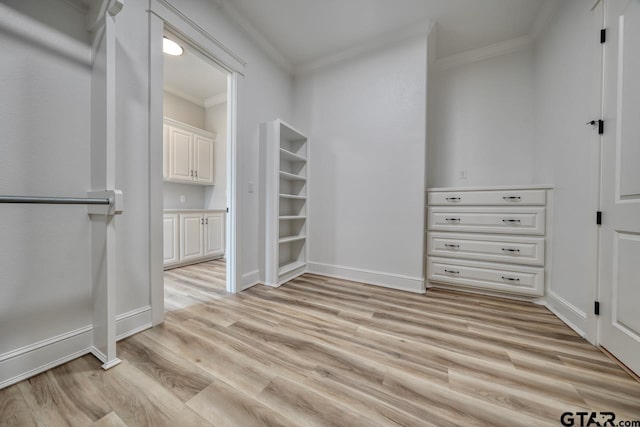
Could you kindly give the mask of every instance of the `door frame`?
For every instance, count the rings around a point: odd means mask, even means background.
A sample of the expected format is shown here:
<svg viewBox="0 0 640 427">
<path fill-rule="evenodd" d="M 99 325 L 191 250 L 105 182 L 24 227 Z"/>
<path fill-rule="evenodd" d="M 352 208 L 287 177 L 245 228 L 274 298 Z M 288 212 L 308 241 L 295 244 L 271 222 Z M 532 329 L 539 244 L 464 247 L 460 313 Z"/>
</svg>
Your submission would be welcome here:
<svg viewBox="0 0 640 427">
<path fill-rule="evenodd" d="M 163 136 L 163 67 L 162 36 L 168 31 L 183 43 L 188 45 L 228 72 L 227 115 L 227 152 L 226 156 L 227 194 L 226 237 L 229 241 L 226 268 L 227 292 L 236 293 L 239 289 L 238 281 L 241 277 L 241 243 L 239 226 L 241 219 L 242 208 L 239 193 L 239 182 L 242 170 L 238 154 L 238 125 L 245 61 L 232 50 L 166 0 L 149 0 L 149 180 L 149 188 L 150 302 L 153 326 L 164 322 L 163 235 L 162 221 L 163 217 L 162 176 L 163 160 L 162 145 L 157 143 Z"/>
</svg>

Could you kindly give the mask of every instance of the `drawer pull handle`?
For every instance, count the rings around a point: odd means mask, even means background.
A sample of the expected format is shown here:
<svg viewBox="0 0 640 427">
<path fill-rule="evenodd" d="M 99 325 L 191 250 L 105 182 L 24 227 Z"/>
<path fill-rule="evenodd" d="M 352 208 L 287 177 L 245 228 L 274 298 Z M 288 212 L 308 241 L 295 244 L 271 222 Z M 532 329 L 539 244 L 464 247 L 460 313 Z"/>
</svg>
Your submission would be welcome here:
<svg viewBox="0 0 640 427">
<path fill-rule="evenodd" d="M 503 219 L 502 222 L 507 223 L 521 223 L 521 220 L 517 219 Z"/>
<path fill-rule="evenodd" d="M 520 201 L 521 199 L 521 197 L 519 196 L 504 196 L 503 199 L 507 201 Z"/>
<path fill-rule="evenodd" d="M 459 218 L 446 218 L 446 221 L 451 222 L 459 222 L 462 220 Z"/>
<path fill-rule="evenodd" d="M 460 248 L 460 245 L 456 244 L 445 244 L 444 246 L 447 248 L 451 248 L 456 249 Z"/>
<path fill-rule="evenodd" d="M 507 248 L 502 248 L 502 251 L 506 252 L 519 253 L 520 251 L 519 249 Z"/>
<path fill-rule="evenodd" d="M 462 199 L 459 197 L 447 197 L 446 200 L 452 202 L 459 201 Z"/>
<path fill-rule="evenodd" d="M 459 271 L 444 269 L 445 273 L 453 274 L 457 274 L 456 275 L 460 273 Z"/>
<path fill-rule="evenodd" d="M 502 279 L 508 281 L 514 282 L 518 282 L 521 280 L 518 278 L 514 278 L 510 277 L 502 276 Z"/>
</svg>

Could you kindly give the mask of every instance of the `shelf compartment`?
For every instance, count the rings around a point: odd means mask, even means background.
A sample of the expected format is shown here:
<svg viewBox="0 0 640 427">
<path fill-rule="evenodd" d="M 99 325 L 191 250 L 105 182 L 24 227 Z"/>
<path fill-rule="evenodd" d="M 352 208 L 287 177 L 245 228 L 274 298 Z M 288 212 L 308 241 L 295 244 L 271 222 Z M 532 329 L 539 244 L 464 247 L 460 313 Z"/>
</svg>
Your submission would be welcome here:
<svg viewBox="0 0 640 427">
<path fill-rule="evenodd" d="M 306 200 L 296 199 L 279 199 L 279 216 L 299 216 L 306 215 Z"/>
<path fill-rule="evenodd" d="M 306 261 L 306 240 L 296 240 L 290 242 L 279 244 L 279 274 L 284 274 L 305 265 Z"/>
<path fill-rule="evenodd" d="M 278 239 L 294 236 L 299 236 L 306 235 L 306 220 L 302 219 L 297 220 L 288 220 L 279 222 L 278 233 Z"/>
<path fill-rule="evenodd" d="M 299 236 L 294 236 L 284 237 L 279 239 L 279 244 L 284 244 L 298 241 L 305 240 L 306 240 L 306 236 L 305 235 L 301 235 Z"/>
<path fill-rule="evenodd" d="M 279 169 L 282 172 L 301 177 L 307 177 L 306 166 L 307 166 L 306 162 L 289 161 L 285 159 L 281 159 Z"/>
<path fill-rule="evenodd" d="M 298 175 L 283 171 L 280 171 L 280 176 L 282 179 L 298 181 L 306 181 L 307 179 L 306 177 Z"/>
<path fill-rule="evenodd" d="M 297 180 L 293 180 L 283 179 L 282 176 L 279 180 L 279 193 L 285 195 L 306 197 L 306 181 Z"/>
<path fill-rule="evenodd" d="M 281 122 L 280 125 L 280 148 L 297 155 L 302 157 L 306 157 L 307 147 L 307 138 L 297 131 L 289 126 Z"/>
<path fill-rule="evenodd" d="M 281 159 L 283 159 L 292 162 L 305 162 L 306 164 L 307 159 L 304 157 L 295 153 L 290 151 L 283 148 L 280 148 Z"/>
</svg>

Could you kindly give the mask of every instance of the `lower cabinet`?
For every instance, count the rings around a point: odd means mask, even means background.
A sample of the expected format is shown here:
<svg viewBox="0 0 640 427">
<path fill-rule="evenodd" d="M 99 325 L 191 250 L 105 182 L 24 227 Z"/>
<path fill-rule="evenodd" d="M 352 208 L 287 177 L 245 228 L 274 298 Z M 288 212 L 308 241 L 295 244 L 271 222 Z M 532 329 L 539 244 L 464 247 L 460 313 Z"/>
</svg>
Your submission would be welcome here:
<svg viewBox="0 0 640 427">
<path fill-rule="evenodd" d="M 225 212 L 191 211 L 187 212 L 164 213 L 164 264 L 165 268 L 203 261 L 224 256 L 225 240 Z"/>
</svg>

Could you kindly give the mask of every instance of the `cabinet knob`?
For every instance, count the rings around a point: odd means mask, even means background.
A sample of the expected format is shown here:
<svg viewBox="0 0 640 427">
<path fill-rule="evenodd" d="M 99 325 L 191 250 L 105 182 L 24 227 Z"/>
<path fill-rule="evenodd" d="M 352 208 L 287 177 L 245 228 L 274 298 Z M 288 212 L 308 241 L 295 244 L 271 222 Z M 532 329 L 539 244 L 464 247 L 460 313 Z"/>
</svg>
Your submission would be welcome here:
<svg viewBox="0 0 640 427">
<path fill-rule="evenodd" d="M 198 173 L 196 169 L 195 174 L 196 179 L 198 177 Z"/>
<path fill-rule="evenodd" d="M 208 224 L 208 218 L 205 219 L 205 224 L 209 225 Z"/>
<path fill-rule="evenodd" d="M 194 172 L 192 169 L 190 172 L 190 176 L 193 177 L 194 177 Z"/>
</svg>

